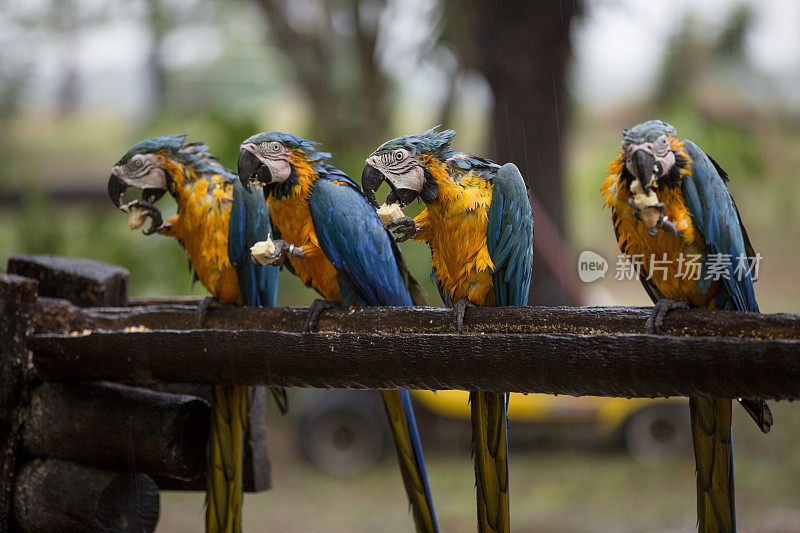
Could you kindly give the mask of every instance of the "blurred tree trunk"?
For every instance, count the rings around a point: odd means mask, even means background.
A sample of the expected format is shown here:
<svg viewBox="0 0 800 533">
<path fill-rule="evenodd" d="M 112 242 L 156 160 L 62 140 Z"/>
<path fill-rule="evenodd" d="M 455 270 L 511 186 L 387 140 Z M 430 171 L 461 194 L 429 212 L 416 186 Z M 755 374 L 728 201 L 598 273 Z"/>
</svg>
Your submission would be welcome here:
<svg viewBox="0 0 800 533">
<path fill-rule="evenodd" d="M 500 3 L 488 0 L 471 0 L 467 11 L 462 3 L 451 0 L 446 5 L 444 39 L 449 40 L 459 51 L 462 63 L 481 72 L 491 87 L 494 98 L 494 107 L 491 119 L 491 156 L 501 163 L 511 161 L 518 165 L 534 196 L 547 212 L 562 236 L 565 234 L 564 217 L 562 139 L 566 122 L 567 108 L 566 75 L 571 53 L 570 34 L 571 23 L 580 13 L 581 2 L 510 0 Z M 529 303 L 533 305 L 555 305 L 568 303 L 567 296 L 540 260 L 536 264 Z M 572 268 L 571 263 L 563 267 Z"/>
<path fill-rule="evenodd" d="M 166 69 L 164 65 L 162 48 L 164 39 L 168 29 L 168 16 L 164 11 L 161 0 L 147 0 L 146 5 L 147 12 L 146 17 L 147 26 L 150 33 L 149 40 L 149 47 L 146 65 L 148 78 L 150 99 L 146 107 L 151 115 L 158 115 L 163 109 L 165 104 L 167 87 L 166 86 L 167 80 Z"/>
<path fill-rule="evenodd" d="M 381 13 L 385 0 L 362 1 L 354 0 L 317 0 L 300 17 L 298 3 L 292 5 L 291 0 L 254 0 L 266 13 L 270 40 L 284 52 L 295 68 L 296 80 L 307 97 L 313 113 L 312 128 L 317 140 L 323 142 L 325 150 L 349 153 L 374 144 L 385 135 L 389 125 L 388 80 L 378 65 L 375 52 L 378 35 L 377 17 L 373 20 L 365 20 L 369 14 Z M 334 20 L 342 22 L 334 28 Z"/>
<path fill-rule="evenodd" d="M 78 41 L 78 32 L 80 24 L 78 16 L 78 7 L 70 0 L 56 0 L 53 5 L 52 25 L 60 31 L 62 38 L 60 53 L 59 69 L 60 69 L 56 92 L 56 113 L 62 117 L 73 115 L 77 109 L 80 100 L 79 74 L 77 65 Z"/>
</svg>

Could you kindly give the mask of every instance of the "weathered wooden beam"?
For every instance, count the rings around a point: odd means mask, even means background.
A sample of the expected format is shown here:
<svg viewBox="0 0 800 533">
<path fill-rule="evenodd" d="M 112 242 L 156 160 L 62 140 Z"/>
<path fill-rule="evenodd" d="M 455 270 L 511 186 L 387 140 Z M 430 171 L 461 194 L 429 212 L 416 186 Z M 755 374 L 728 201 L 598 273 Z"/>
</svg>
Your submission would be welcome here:
<svg viewBox="0 0 800 533">
<path fill-rule="evenodd" d="M 22 468 L 18 477 L 14 495 L 14 515 L 18 528 L 29 533 L 46 533 L 54 531 L 86 532 L 107 531 L 139 533 L 154 531 L 158 520 L 160 502 L 158 489 L 154 481 L 146 474 L 120 473 L 54 459 L 35 460 Z"/>
<path fill-rule="evenodd" d="M 271 465 L 268 453 L 267 430 L 266 418 L 267 404 L 271 395 L 262 387 L 255 387 L 253 391 L 251 406 L 248 415 L 248 424 L 245 433 L 244 447 L 243 490 L 247 492 L 261 492 L 271 488 Z M 158 476 L 152 476 L 161 490 L 196 491 L 206 491 L 206 470 L 199 476 L 191 480 L 181 480 L 174 477 Z M 168 390 L 193 390 L 202 395 L 199 389 L 208 388 L 208 395 L 203 397 L 210 398 L 211 386 L 205 385 L 177 384 L 162 385 Z"/>
<path fill-rule="evenodd" d="M 463 325 L 465 333 L 527 333 L 624 334 L 643 333 L 646 321 L 652 309 L 648 307 L 497 307 L 493 308 L 468 308 Z M 144 326 L 151 329 L 172 330 L 197 329 L 197 302 L 158 300 L 158 304 L 113 308 L 78 308 L 62 300 L 40 298 L 37 306 L 35 323 L 37 333 L 65 333 L 85 330 L 120 330 L 126 327 Z M 665 319 L 665 334 L 679 336 L 716 336 L 800 339 L 800 315 L 743 313 L 724 311 L 676 310 L 670 312 Z M 456 333 L 456 327 L 449 309 L 428 307 L 402 308 L 352 308 L 327 310 L 320 316 L 317 330 L 323 332 L 364 333 Z M 261 308 L 222 306 L 210 309 L 204 322 L 204 328 L 228 330 L 265 330 L 301 333 L 308 309 L 302 308 Z"/>
<path fill-rule="evenodd" d="M 15 476 L 17 453 L 21 437 L 20 430 L 22 422 L 21 413 L 28 400 L 29 379 L 27 339 L 33 332 L 33 317 L 37 293 L 37 281 L 9 274 L 1 274 L 0 279 L 0 531 L 9 531 L 12 503 L 12 490 Z"/>
<path fill-rule="evenodd" d="M 23 427 L 23 445 L 31 455 L 74 461 L 124 471 L 167 475 L 184 479 L 192 479 L 204 473 L 206 445 L 209 433 L 210 408 L 206 401 L 195 396 L 165 393 L 111 383 L 80 384 L 70 385 L 45 383 L 32 392 Z"/>
<path fill-rule="evenodd" d="M 129 272 L 121 267 L 93 260 L 45 255 L 19 255 L 9 258 L 7 272 L 39 280 L 39 295 L 43 296 L 66 299 L 79 306 L 121 306 L 127 303 Z"/>
<path fill-rule="evenodd" d="M 325 388 L 369 388 L 453 389 L 625 397 L 706 396 L 800 399 L 800 340 L 723 337 L 684 337 L 636 334 L 596 334 L 544 333 L 530 334 L 330 333 L 292 333 L 273 331 L 191 330 L 187 331 L 97 332 L 83 336 L 37 335 L 30 340 L 35 368 L 49 380 L 106 380 L 139 382 L 184 382 L 305 386 Z"/>
</svg>

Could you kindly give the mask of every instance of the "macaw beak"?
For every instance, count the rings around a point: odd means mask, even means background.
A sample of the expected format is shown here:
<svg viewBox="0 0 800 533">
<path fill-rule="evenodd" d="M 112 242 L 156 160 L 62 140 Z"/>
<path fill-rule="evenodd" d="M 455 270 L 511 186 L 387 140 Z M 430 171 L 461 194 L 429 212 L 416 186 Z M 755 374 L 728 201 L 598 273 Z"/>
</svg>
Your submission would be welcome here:
<svg viewBox="0 0 800 533">
<path fill-rule="evenodd" d="M 258 181 L 263 185 L 267 185 L 272 182 L 272 175 L 267 165 L 261 162 L 261 160 L 250 151 L 244 148 L 241 148 L 237 164 L 237 172 L 242 185 L 248 192 L 252 192 L 250 186 L 253 181 Z"/>
<path fill-rule="evenodd" d="M 402 188 L 398 189 L 394 189 L 387 195 L 386 202 L 388 204 L 398 203 L 403 207 L 407 206 L 417 198 L 419 193 L 415 190 L 406 188 Z"/>
<path fill-rule="evenodd" d="M 641 183 L 644 190 L 649 192 L 653 183 L 660 174 L 660 165 L 657 164 L 653 155 L 641 149 L 635 152 L 632 157 L 632 164 L 634 173 Z"/>
<path fill-rule="evenodd" d="M 114 204 L 118 209 L 121 205 L 121 200 L 128 186 L 125 182 L 114 174 L 111 174 L 108 183 L 108 194 Z"/>
<path fill-rule="evenodd" d="M 361 182 L 364 195 L 373 206 L 377 208 L 378 206 L 375 193 L 385 179 L 384 175 L 370 164 L 366 164 L 363 170 Z"/>
</svg>

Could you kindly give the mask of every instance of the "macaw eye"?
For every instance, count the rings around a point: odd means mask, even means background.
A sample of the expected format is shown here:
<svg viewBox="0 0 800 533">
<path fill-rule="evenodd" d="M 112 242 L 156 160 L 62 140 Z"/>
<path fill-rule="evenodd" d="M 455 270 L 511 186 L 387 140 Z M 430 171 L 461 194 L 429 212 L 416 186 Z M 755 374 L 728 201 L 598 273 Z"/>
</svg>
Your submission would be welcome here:
<svg viewBox="0 0 800 533">
<path fill-rule="evenodd" d="M 271 144 L 270 142 L 269 148 L 271 152 L 279 152 L 281 147 L 280 143 L 276 142 L 272 142 Z"/>
<path fill-rule="evenodd" d="M 403 151 L 401 150 L 399 150 L 395 152 L 395 159 L 396 161 L 400 161 L 404 159 L 405 155 Z"/>
<path fill-rule="evenodd" d="M 140 159 L 134 159 L 133 162 L 133 166 L 136 168 L 141 168 L 143 164 L 143 161 Z"/>
<path fill-rule="evenodd" d="M 661 136 L 656 142 L 656 150 L 660 153 L 666 153 L 666 152 L 669 148 L 669 141 L 667 137 L 665 136 Z"/>
</svg>

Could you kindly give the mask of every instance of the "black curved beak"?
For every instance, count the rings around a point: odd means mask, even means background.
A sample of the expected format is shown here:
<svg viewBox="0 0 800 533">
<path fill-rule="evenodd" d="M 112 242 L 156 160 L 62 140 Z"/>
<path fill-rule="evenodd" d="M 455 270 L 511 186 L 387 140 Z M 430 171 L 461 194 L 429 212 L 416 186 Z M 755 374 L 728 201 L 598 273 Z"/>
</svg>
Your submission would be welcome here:
<svg viewBox="0 0 800 533">
<path fill-rule="evenodd" d="M 114 204 L 118 209 L 121 205 L 121 200 L 128 186 L 124 181 L 115 175 L 113 174 L 109 177 L 108 186 L 108 194 Z"/>
<path fill-rule="evenodd" d="M 638 150 L 633 154 L 632 161 L 632 165 L 636 176 L 640 181 L 644 190 L 649 191 L 655 178 L 660 174 L 660 170 L 655 161 L 653 156 L 643 150 Z"/>
<path fill-rule="evenodd" d="M 364 195 L 373 206 L 377 208 L 378 206 L 375 193 L 385 179 L 385 176 L 373 166 L 366 164 L 363 170 L 361 182 Z"/>
<path fill-rule="evenodd" d="M 255 177 L 256 172 L 261 165 L 260 160 L 248 150 L 242 149 L 241 148 L 237 163 L 237 172 L 241 183 L 245 190 L 252 193 L 250 183 Z"/>
<path fill-rule="evenodd" d="M 400 203 L 401 207 L 407 206 L 417 198 L 418 192 L 412 189 L 401 188 L 399 189 L 394 189 L 387 195 L 386 202 L 388 204 Z"/>
<path fill-rule="evenodd" d="M 143 189 L 143 199 L 150 203 L 154 203 L 160 199 L 167 191 L 163 189 Z"/>
</svg>

